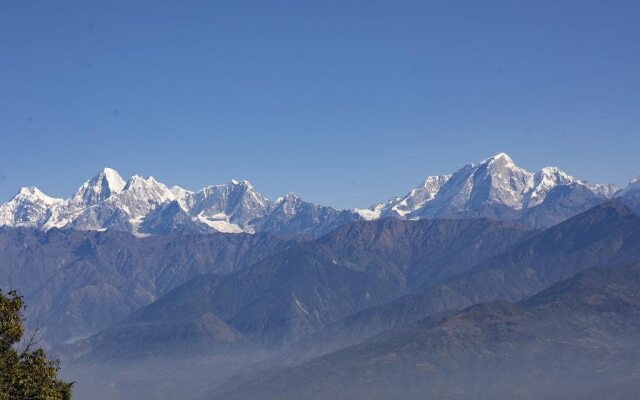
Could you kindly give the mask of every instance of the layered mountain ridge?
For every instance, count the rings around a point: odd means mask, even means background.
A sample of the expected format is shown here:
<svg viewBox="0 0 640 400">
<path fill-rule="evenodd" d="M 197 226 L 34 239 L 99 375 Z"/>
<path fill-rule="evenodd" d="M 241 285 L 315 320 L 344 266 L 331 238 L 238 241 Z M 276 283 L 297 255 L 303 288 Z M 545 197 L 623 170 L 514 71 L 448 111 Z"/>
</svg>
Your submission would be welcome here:
<svg viewBox="0 0 640 400">
<path fill-rule="evenodd" d="M 640 303 L 637 294 L 640 283 L 640 264 L 623 267 L 593 268 L 556 284 L 523 301 L 512 303 L 501 300 L 477 304 L 448 316 L 427 319 L 382 333 L 369 340 L 297 365 L 265 369 L 246 382 L 211 393 L 207 398 L 244 399 L 386 399 L 390 398 L 415 399 L 560 399 L 574 398 L 587 399 L 636 399 L 639 388 L 637 377 L 640 346 L 638 340 Z"/>
<path fill-rule="evenodd" d="M 548 228 L 619 194 L 635 209 L 640 206 L 640 185 L 635 179 L 624 191 L 612 184 L 593 184 L 575 178 L 555 167 L 546 167 L 534 173 L 519 167 L 506 153 L 499 153 L 476 164 L 469 164 L 450 175 L 430 176 L 404 196 L 363 209 L 340 210 L 307 202 L 291 193 L 272 201 L 262 195 L 246 180 L 208 186 L 196 192 L 175 186 L 170 188 L 152 177 L 145 178 L 135 175 L 125 181 L 114 169 L 106 168 L 82 185 L 73 196 L 67 199 L 50 198 L 35 187 L 23 188 L 10 200 L 0 206 L 0 226 L 36 228 L 46 230 L 53 228 L 68 228 L 80 230 L 100 230 L 111 229 L 125 231 L 141 236 L 156 234 L 187 234 L 217 232 L 234 233 L 266 232 L 290 236 L 318 237 L 346 223 L 390 217 L 403 219 L 446 218 L 487 218 L 522 223 L 537 228 Z"/>
</svg>

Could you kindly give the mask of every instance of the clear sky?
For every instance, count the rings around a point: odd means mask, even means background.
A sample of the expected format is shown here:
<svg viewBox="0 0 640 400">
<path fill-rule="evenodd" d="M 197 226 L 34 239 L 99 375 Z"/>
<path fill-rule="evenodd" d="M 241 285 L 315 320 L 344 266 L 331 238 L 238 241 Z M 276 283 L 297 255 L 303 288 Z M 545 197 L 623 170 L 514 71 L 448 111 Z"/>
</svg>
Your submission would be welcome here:
<svg viewBox="0 0 640 400">
<path fill-rule="evenodd" d="M 66 197 L 103 166 L 115 167 L 124 177 L 137 173 L 191 189 L 236 178 L 250 180 L 258 190 L 272 199 L 291 190 L 307 200 L 339 207 L 366 206 L 406 192 L 427 175 L 445 173 L 504 150 L 521 166 L 531 170 L 555 164 L 578 178 L 623 184 L 640 172 L 640 1 L 618 1 L 482 1 L 178 1 L 0 0 L 0 200 L 9 199 L 21 186 L 35 185 L 52 196 Z"/>
</svg>

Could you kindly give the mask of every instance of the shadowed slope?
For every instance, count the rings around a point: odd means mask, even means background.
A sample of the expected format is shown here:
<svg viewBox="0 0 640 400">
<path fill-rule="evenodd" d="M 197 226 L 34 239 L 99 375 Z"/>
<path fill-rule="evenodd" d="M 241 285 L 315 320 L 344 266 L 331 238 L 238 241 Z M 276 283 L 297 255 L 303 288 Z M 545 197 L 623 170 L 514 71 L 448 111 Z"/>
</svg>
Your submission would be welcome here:
<svg viewBox="0 0 640 400">
<path fill-rule="evenodd" d="M 454 315 L 439 320 L 429 319 L 379 335 L 365 342 L 291 368 L 264 373 L 251 382 L 218 395 L 228 399 L 292 399 L 297 398 L 318 399 L 417 398 L 474 399 L 546 398 L 550 399 L 573 398 L 598 399 L 606 392 L 609 399 L 631 399 L 640 387 L 636 377 L 640 370 L 640 264 L 628 267 L 591 269 L 571 279 L 559 283 L 518 305 L 499 300 L 473 306 Z"/>
</svg>

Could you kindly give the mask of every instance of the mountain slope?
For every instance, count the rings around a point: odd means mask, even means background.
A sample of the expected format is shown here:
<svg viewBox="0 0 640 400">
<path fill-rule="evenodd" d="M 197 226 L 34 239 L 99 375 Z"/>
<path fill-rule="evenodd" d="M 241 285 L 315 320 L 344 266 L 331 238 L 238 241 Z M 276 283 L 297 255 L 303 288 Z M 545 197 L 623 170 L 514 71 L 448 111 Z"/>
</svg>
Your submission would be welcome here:
<svg viewBox="0 0 640 400">
<path fill-rule="evenodd" d="M 364 343 L 312 360 L 301 365 L 263 373 L 249 383 L 217 393 L 209 398 L 244 399 L 283 399 L 290 398 L 325 399 L 416 398 L 477 399 L 556 399 L 569 398 L 598 399 L 604 397 L 616 399 L 633 399 L 640 388 L 637 379 L 640 368 L 640 288 L 640 264 L 627 267 L 590 269 L 571 279 L 559 283 L 533 297 L 518 304 L 496 301 L 476 305 L 443 319 L 428 319 L 375 337 Z"/>
<path fill-rule="evenodd" d="M 64 231 L 53 229 L 46 232 L 29 229 L 13 229 L 0 227 L 0 286 L 5 289 L 17 288 L 31 305 L 27 311 L 28 322 L 47 326 L 42 336 L 51 345 L 91 334 L 114 323 L 138 308 L 151 302 L 167 291 L 202 273 L 228 274 L 286 249 L 290 244 L 267 234 L 247 235 L 214 234 L 193 236 L 158 236 L 141 239 L 118 231 L 96 232 Z"/>
<path fill-rule="evenodd" d="M 165 353 L 181 350 L 186 351 L 200 348 L 203 343 L 209 346 L 207 351 L 214 351 L 222 342 L 219 331 L 223 331 L 228 344 L 257 344 L 266 348 L 281 344 L 314 331 L 318 328 L 362 309 L 389 301 L 402 293 L 400 289 L 373 275 L 354 271 L 334 263 L 320 252 L 314 251 L 312 245 L 304 244 L 278 254 L 225 278 L 209 275 L 202 275 L 169 292 L 154 302 L 135 312 L 117 324 L 85 340 L 61 350 L 62 354 L 71 358 L 81 356 L 88 361 L 111 358 L 117 360 L 142 356 L 146 353 L 161 350 Z M 199 326 L 203 318 L 217 321 L 215 333 L 185 328 Z"/>
<path fill-rule="evenodd" d="M 468 270 L 437 284 L 424 286 L 422 291 L 413 293 L 386 304 L 368 309 L 337 322 L 321 331 L 313 338 L 315 351 L 319 352 L 355 343 L 378 332 L 405 325 L 421 318 L 470 306 L 481 302 L 502 299 L 515 301 L 539 291 L 560 280 L 569 278 L 587 268 L 622 264 L 640 261 L 640 217 L 618 201 L 613 200 L 574 217 L 563 223 L 548 229 L 511 247 L 503 253 L 482 262 Z"/>
<path fill-rule="evenodd" d="M 141 308 L 117 323 L 85 340 L 63 347 L 59 353 L 63 357 L 70 359 L 78 359 L 91 351 L 91 356 L 87 358 L 92 362 L 106 362 L 112 360 L 140 359 L 157 355 L 168 356 L 174 353 L 183 355 L 201 352 L 213 353 L 231 350 L 245 344 L 239 332 L 211 312 L 208 294 L 223 280 L 219 275 L 205 274 L 170 291 L 156 302 Z"/>
<path fill-rule="evenodd" d="M 450 278 L 505 250 L 511 246 L 531 236 L 535 232 L 524 226 L 484 219 L 444 219 L 404 221 L 393 218 L 388 218 L 375 221 L 367 221 L 345 225 L 317 240 L 333 260 L 352 269 L 374 274 L 412 290 Z"/>
<path fill-rule="evenodd" d="M 253 341 L 270 345 L 290 342 L 321 329 L 334 322 L 363 309 L 389 301 L 405 293 L 420 282 L 429 281 L 437 282 L 469 268 L 533 234 L 528 229 L 496 221 L 482 220 L 460 220 L 404 221 L 393 219 L 348 224 L 313 242 L 300 244 L 223 279 L 218 286 L 208 285 L 209 277 L 196 278 L 186 286 L 197 289 L 175 289 L 142 310 L 156 310 L 153 315 L 174 316 L 179 319 L 187 315 L 193 324 L 203 314 L 216 315 Z M 199 311 L 195 314 L 183 311 L 179 314 L 173 311 L 175 304 L 197 305 Z M 101 341 L 114 341 L 115 332 L 100 333 Z M 171 342 L 162 343 L 162 337 L 153 346 L 170 348 Z M 132 325 L 143 325 L 137 316 L 131 316 Z M 92 338 L 89 348 L 98 342 Z"/>
</svg>

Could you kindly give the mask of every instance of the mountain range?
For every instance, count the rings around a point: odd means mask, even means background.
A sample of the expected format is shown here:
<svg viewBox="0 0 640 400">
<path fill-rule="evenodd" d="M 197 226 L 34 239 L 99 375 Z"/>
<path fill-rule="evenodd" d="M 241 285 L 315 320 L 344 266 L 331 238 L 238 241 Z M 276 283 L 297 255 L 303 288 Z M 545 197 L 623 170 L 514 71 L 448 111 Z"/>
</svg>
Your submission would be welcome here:
<svg viewBox="0 0 640 400">
<path fill-rule="evenodd" d="M 57 348 L 58 354 L 78 372 L 98 367 L 105 382 L 89 384 L 112 387 L 135 371 L 148 386 L 156 386 L 158 377 L 171 372 L 144 373 L 150 363 L 174 370 L 173 361 L 209 356 L 216 360 L 249 351 L 263 355 L 229 376 L 207 396 L 206 386 L 197 385 L 205 398 L 296 398 L 315 396 L 287 377 L 287 373 L 303 382 L 314 381 L 315 392 L 338 398 L 343 394 L 332 385 L 339 376 L 320 369 L 317 376 L 286 372 L 323 363 L 324 358 L 360 350 L 365 344 L 424 323 L 427 327 L 468 307 L 485 303 L 489 313 L 510 313 L 529 297 L 592 267 L 609 268 L 640 261 L 640 217 L 618 200 L 610 200 L 545 230 L 536 230 L 522 225 L 479 218 L 407 220 L 391 218 L 347 224 L 318 239 L 304 242 L 289 241 L 287 247 L 249 266 L 226 272 L 198 275 L 91 336 Z M 536 334 L 535 347 L 544 344 L 545 334 L 566 331 L 555 340 L 566 341 L 574 330 L 544 314 L 531 317 L 525 309 L 526 323 L 518 330 L 550 329 Z M 383 383 L 397 366 L 409 377 L 407 364 L 395 365 L 393 357 L 364 373 Z M 440 355 L 448 372 L 463 355 L 467 345 L 453 341 L 441 352 L 454 354 L 452 360 Z M 468 323 L 467 318 L 453 319 L 452 326 L 473 332 L 474 324 L 484 324 L 482 311 Z M 502 351 L 511 363 L 524 362 L 506 350 L 516 347 L 516 339 L 511 336 Z M 348 377 L 346 370 L 355 368 L 346 357 L 335 364 L 338 371 Z M 411 335 L 396 339 L 399 349 L 416 342 Z M 493 346 L 500 337 L 487 336 L 481 346 Z M 467 394 L 452 398 L 482 398 Z M 125 390 L 116 398 L 132 394 Z M 558 370 L 571 365 L 558 363 Z M 213 377 L 220 377 L 219 372 L 208 372 Z M 353 382 L 368 382 L 367 376 Z M 480 346 L 479 355 L 489 351 Z M 478 382 L 490 377 L 473 377 Z M 207 365 L 219 365 L 208 358 Z M 112 364 L 116 370 L 102 370 Z M 540 373 L 540 363 L 532 373 Z M 448 387 L 448 380 L 437 387 Z M 513 395 L 513 386 L 505 392 Z M 508 317 L 504 326 L 511 327 Z"/>
<path fill-rule="evenodd" d="M 288 235 L 306 235 L 317 236 L 341 224 L 359 219 L 356 213 L 310 204 L 291 193 L 274 201 L 269 200 L 258 193 L 248 181 L 232 181 L 223 185 L 208 186 L 197 192 L 189 191 L 176 186 L 170 188 L 151 177 L 134 176 L 125 181 L 114 169 L 106 168 L 83 184 L 71 198 L 63 200 L 49 197 L 33 186 L 22 188 L 16 196 L 0 207 L 0 225 L 41 229 L 66 228 L 89 231 L 96 231 L 109 229 L 129 232 L 141 237 L 153 234 L 192 234 L 217 232 L 232 233 L 265 231 Z"/>
<path fill-rule="evenodd" d="M 406 218 L 433 218 L 452 217 L 456 218 L 483 217 L 521 222 L 539 228 L 549 227 L 616 195 L 620 189 L 614 184 L 592 184 L 576 179 L 555 167 L 547 167 L 533 173 L 518 167 L 506 153 L 500 153 L 475 164 L 466 165 L 451 175 L 433 176 L 427 177 L 422 185 L 412 190 L 406 195 L 371 207 L 365 210 L 357 210 L 360 215 L 367 219 L 375 219 L 387 216 Z"/>
<path fill-rule="evenodd" d="M 308 203 L 290 194 L 271 202 L 245 181 L 234 181 L 193 192 L 136 176 L 124 181 L 115 170 L 104 169 L 67 200 L 50 198 L 35 188 L 24 188 L 0 209 L 0 289 L 18 289 L 25 299 L 28 329 L 38 329 L 39 343 L 63 362 L 63 374 L 75 382 L 78 399 L 235 398 L 425 398 L 463 399 L 540 398 L 633 398 L 640 366 L 637 290 L 640 258 L 640 179 L 635 179 L 624 189 L 577 180 L 553 167 L 531 173 L 519 167 L 505 154 L 501 153 L 448 175 L 430 177 L 406 195 L 365 209 L 339 210 Z"/>
<path fill-rule="evenodd" d="M 49 197 L 34 187 L 24 187 L 11 199 L 0 206 L 0 226 L 36 228 L 46 230 L 55 228 L 85 230 L 120 230 L 143 236 L 157 234 L 190 234 L 216 232 L 237 233 L 267 232 L 289 237 L 295 236 L 318 237 L 346 223 L 392 217 L 404 219 L 484 217 L 521 223 L 537 228 L 546 228 L 618 195 L 629 200 L 634 207 L 640 207 L 640 186 L 636 178 L 624 191 L 612 184 L 593 184 L 576 179 L 555 167 L 548 167 L 532 173 L 518 167 L 508 155 L 501 153 L 475 164 L 469 164 L 450 175 L 430 176 L 406 195 L 363 209 L 340 210 L 307 202 L 291 193 L 272 201 L 258 193 L 248 181 L 232 181 L 226 184 L 208 186 L 196 192 L 175 186 L 170 188 L 151 177 L 134 176 L 125 181 L 114 169 L 106 168 L 85 183 L 68 200 Z"/>
</svg>

